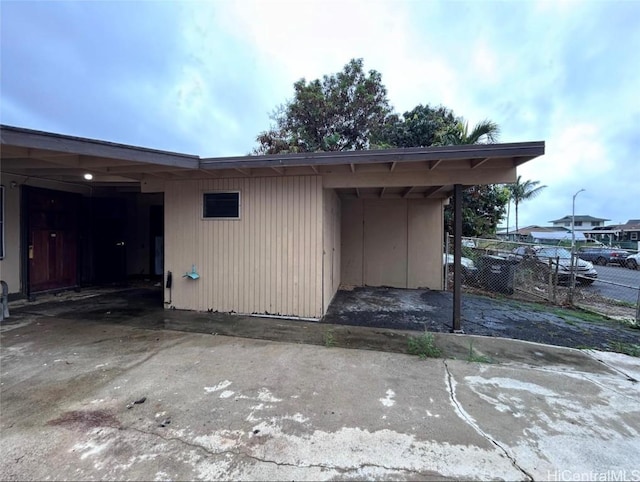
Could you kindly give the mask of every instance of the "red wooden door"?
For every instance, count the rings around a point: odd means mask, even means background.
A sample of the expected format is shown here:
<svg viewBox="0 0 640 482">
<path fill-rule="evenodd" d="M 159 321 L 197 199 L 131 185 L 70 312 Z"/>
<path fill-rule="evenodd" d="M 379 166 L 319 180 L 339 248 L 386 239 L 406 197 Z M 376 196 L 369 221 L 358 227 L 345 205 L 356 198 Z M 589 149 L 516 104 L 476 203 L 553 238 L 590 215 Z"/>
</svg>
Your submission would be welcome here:
<svg viewBox="0 0 640 482">
<path fill-rule="evenodd" d="M 73 287 L 77 285 L 78 250 L 78 216 L 79 196 L 74 194 L 41 189 L 30 188 L 27 198 L 29 217 L 28 253 L 29 287 L 29 292 L 35 292 Z"/>
</svg>

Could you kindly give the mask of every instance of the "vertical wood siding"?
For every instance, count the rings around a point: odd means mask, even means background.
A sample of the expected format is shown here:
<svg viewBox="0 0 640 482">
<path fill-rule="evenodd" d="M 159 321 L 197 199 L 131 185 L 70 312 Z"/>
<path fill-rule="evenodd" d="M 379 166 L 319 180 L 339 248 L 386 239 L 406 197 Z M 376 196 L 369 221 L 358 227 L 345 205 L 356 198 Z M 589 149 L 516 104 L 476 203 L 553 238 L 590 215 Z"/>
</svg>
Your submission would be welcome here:
<svg viewBox="0 0 640 482">
<path fill-rule="evenodd" d="M 179 309 L 212 310 L 227 312 L 273 314 L 309 317 L 319 317 L 323 315 L 322 294 L 322 246 L 323 242 L 322 221 L 323 210 L 321 177 L 316 176 L 218 179 L 166 182 L 165 190 L 165 269 L 173 272 L 172 305 Z M 202 219 L 203 193 L 208 191 L 240 191 L 240 220 Z M 197 280 L 190 280 L 182 277 L 191 267 L 193 263 L 201 277 Z M 165 289 L 165 300 L 168 301 L 169 291 Z"/>
<path fill-rule="evenodd" d="M 323 308 L 325 313 L 333 297 L 339 288 L 341 277 L 341 206 L 339 198 L 334 190 L 324 190 L 323 201 L 324 210 L 323 211 Z"/>
</svg>

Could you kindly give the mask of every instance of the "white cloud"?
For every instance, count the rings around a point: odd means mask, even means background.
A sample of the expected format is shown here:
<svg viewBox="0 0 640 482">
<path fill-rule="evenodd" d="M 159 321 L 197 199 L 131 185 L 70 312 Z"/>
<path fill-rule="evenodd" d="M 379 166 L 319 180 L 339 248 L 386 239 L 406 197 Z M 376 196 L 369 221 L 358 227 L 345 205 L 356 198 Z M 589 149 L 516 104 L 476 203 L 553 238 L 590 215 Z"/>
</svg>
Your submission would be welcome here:
<svg viewBox="0 0 640 482">
<path fill-rule="evenodd" d="M 520 175 L 549 185 L 542 197 L 521 205 L 520 224 L 539 224 L 568 213 L 572 193 L 583 187 L 588 191 L 579 197 L 582 213 L 621 219 L 640 217 L 639 207 L 628 201 L 637 190 L 640 110 L 638 52 L 640 48 L 640 2 L 501 2 L 488 4 L 480 2 L 320 1 L 243 1 L 134 3 L 131 9 L 118 8 L 104 2 L 54 3 L 8 2 L 2 13 L 2 119 L 5 123 L 210 156 L 249 153 L 256 135 L 269 126 L 268 113 L 292 95 L 292 83 L 302 77 L 311 80 L 338 71 L 352 58 L 364 58 L 366 68 L 380 71 L 395 109 L 401 113 L 421 103 L 444 104 L 473 124 L 488 117 L 502 126 L 502 142 L 547 140 L 547 155 L 522 166 Z M 49 49 L 55 44 L 55 64 L 65 68 L 54 70 Z M 47 16 L 34 15 L 34 8 L 46 9 Z"/>
</svg>

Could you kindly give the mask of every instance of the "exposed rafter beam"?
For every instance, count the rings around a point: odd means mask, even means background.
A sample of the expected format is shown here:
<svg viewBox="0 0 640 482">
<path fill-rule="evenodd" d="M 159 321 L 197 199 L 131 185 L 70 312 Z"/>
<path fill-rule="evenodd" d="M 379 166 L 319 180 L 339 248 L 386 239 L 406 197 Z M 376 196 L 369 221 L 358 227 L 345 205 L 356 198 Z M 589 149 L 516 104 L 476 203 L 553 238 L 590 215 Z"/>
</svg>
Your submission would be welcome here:
<svg viewBox="0 0 640 482">
<path fill-rule="evenodd" d="M 487 157 L 483 159 L 475 159 L 471 160 L 471 168 L 474 169 L 486 163 L 491 158 Z"/>
<path fill-rule="evenodd" d="M 356 169 L 354 164 L 352 163 L 348 164 L 350 165 L 351 172 L 354 173 L 356 172 Z"/>
<path fill-rule="evenodd" d="M 447 170 L 428 171 L 428 170 L 406 172 L 399 170 L 393 173 L 386 172 L 382 173 L 374 172 L 370 173 L 360 172 L 354 175 L 346 176 L 342 173 L 323 173 L 323 187 L 328 189 L 333 188 L 379 188 L 383 186 L 405 188 L 409 186 L 425 187 L 430 186 L 450 186 L 456 181 L 463 185 L 468 186 L 483 184 L 513 183 L 516 179 L 516 169 L 512 167 L 503 169 L 482 169 L 478 170 L 464 169 L 457 170 L 453 173 Z"/>
<path fill-rule="evenodd" d="M 215 178 L 218 177 L 212 170 L 198 169 L 198 172 L 203 174 L 207 176 L 207 177 L 211 177 Z"/>
<path fill-rule="evenodd" d="M 357 188 L 355 188 L 357 198 L 358 198 L 362 197 L 360 195 L 360 190 Z"/>
<path fill-rule="evenodd" d="M 236 167 L 234 170 L 248 177 L 252 174 L 250 172 L 249 170 Z"/>
<path fill-rule="evenodd" d="M 427 198 L 431 196 L 437 192 L 441 189 L 441 186 L 431 186 L 433 187 L 429 187 L 424 193 L 424 197 Z"/>
<path fill-rule="evenodd" d="M 390 168 L 390 172 L 393 172 L 397 164 L 397 163 L 395 160 L 393 163 L 392 161 Z"/>
<path fill-rule="evenodd" d="M 314 165 L 312 165 L 310 166 L 312 170 L 313 170 L 315 174 L 319 174 L 319 172 L 316 166 Z"/>
<path fill-rule="evenodd" d="M 402 197 L 405 198 L 415 189 L 415 186 L 410 186 L 412 187 L 408 187 L 402 194 Z"/>
<path fill-rule="evenodd" d="M 429 169 L 432 170 L 436 168 L 442 161 L 442 159 L 437 159 L 439 160 L 435 160 L 429 161 Z"/>
<path fill-rule="evenodd" d="M 271 169 L 278 173 L 278 174 L 283 175 L 284 173 L 284 168 L 281 168 L 272 166 Z"/>
<path fill-rule="evenodd" d="M 380 192 L 380 193 L 379 197 L 381 198 L 383 197 L 386 190 L 386 187 L 383 187 Z"/>
</svg>

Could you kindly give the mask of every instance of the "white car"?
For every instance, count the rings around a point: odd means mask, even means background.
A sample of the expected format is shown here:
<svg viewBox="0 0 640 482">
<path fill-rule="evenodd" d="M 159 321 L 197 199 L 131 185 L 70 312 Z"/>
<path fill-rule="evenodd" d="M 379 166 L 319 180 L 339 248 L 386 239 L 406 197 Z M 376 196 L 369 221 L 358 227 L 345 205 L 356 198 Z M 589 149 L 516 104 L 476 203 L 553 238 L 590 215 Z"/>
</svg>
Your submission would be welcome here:
<svg viewBox="0 0 640 482">
<path fill-rule="evenodd" d="M 635 254 L 630 254 L 626 259 L 626 266 L 631 269 L 639 269 L 640 265 L 640 252 Z"/>
<path fill-rule="evenodd" d="M 465 257 L 461 257 L 462 279 L 464 283 L 472 283 L 478 280 L 478 270 L 475 265 L 473 261 L 469 258 Z M 454 254 L 448 254 L 443 253 L 443 266 L 452 269 L 454 262 Z"/>
</svg>

